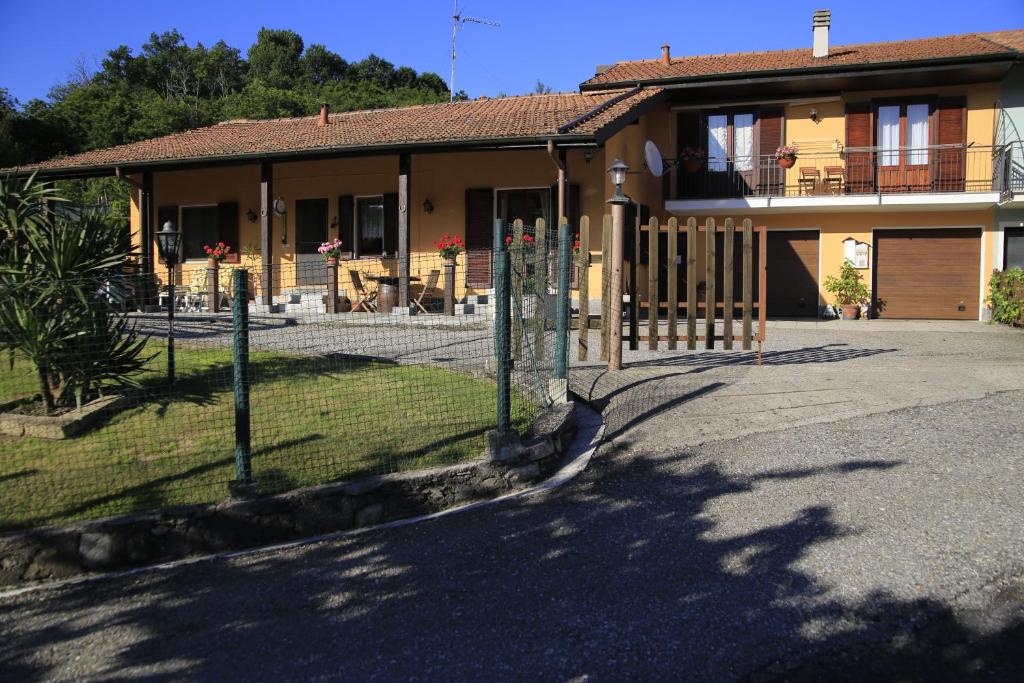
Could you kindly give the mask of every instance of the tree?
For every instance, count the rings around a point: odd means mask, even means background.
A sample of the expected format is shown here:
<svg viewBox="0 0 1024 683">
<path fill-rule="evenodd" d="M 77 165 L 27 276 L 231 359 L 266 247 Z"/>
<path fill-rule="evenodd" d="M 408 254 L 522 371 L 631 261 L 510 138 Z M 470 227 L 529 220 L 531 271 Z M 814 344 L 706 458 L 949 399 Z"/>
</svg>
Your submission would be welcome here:
<svg viewBox="0 0 1024 683">
<path fill-rule="evenodd" d="M 533 93 L 536 94 L 549 94 L 553 92 L 552 88 L 544 83 L 538 79 L 535 86 Z"/>
<path fill-rule="evenodd" d="M 329 50 L 321 44 L 312 44 L 306 50 L 302 57 L 302 66 L 306 81 L 313 86 L 321 86 L 339 81 L 344 78 L 348 67 L 347 62 L 339 55 Z"/>
<path fill-rule="evenodd" d="M 294 86 L 302 74 L 302 66 L 301 57 L 304 47 L 302 38 L 295 32 L 288 30 L 277 30 L 261 28 L 257 36 L 257 42 L 248 49 L 249 78 L 271 88 L 288 89 Z"/>
</svg>

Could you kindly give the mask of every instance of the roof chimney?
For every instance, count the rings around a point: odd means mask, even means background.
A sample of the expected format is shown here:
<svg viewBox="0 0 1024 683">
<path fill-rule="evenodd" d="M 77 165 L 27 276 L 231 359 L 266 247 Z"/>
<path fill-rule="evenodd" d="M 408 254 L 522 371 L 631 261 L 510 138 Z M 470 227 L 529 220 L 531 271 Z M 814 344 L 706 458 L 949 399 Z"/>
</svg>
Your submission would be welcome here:
<svg viewBox="0 0 1024 683">
<path fill-rule="evenodd" d="M 661 46 L 661 56 L 660 61 L 665 64 L 669 64 L 671 61 L 670 49 L 670 45 L 666 43 Z"/>
<path fill-rule="evenodd" d="M 820 58 L 828 57 L 829 51 L 828 37 L 831 20 L 831 13 L 828 9 L 815 11 L 812 22 L 813 28 L 813 58 Z"/>
<path fill-rule="evenodd" d="M 320 114 L 318 124 L 318 126 L 325 126 L 329 124 L 329 106 L 327 102 L 323 102 L 321 106 Z"/>
</svg>

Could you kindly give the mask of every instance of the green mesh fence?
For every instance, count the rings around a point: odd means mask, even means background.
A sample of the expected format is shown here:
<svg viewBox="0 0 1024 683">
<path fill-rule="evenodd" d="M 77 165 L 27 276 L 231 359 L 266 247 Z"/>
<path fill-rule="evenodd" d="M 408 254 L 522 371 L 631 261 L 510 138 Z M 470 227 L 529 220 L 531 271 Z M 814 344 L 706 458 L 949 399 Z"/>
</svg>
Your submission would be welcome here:
<svg viewBox="0 0 1024 683">
<path fill-rule="evenodd" d="M 248 324 L 248 418 L 252 484 L 258 493 L 269 494 L 304 486 L 454 462 L 478 456 L 496 420 L 493 290 L 465 288 L 465 253 L 450 271 L 435 254 L 415 255 L 409 260 L 407 293 L 397 258 L 342 260 L 335 270 L 315 253 L 272 268 L 273 282 L 264 283 L 259 266 L 245 270 L 245 306 L 232 299 L 231 270 L 246 264 L 223 265 L 214 273 L 202 263 L 179 265 L 173 297 L 166 286 L 166 270 L 157 282 L 134 275 L 71 283 L 82 296 L 72 305 L 65 299 L 6 287 L 0 296 L 30 303 L 41 296 L 47 304 L 37 309 L 38 325 L 91 314 L 93 329 L 74 331 L 81 319 L 56 332 L 64 353 L 41 378 L 36 361 L 47 355 L 32 349 L 4 352 L 0 378 L 0 529 L 23 528 L 173 506 L 222 501 L 236 477 L 236 374 L 232 306 L 245 310 Z M 525 433 L 540 410 L 552 402 L 555 292 L 545 247 L 513 245 L 512 311 L 516 330 L 510 401 L 513 428 Z M 15 337 L 26 334 L 18 322 L 4 322 L 4 348 L 18 348 Z M 117 378 L 117 349 L 128 343 L 136 355 Z M 168 381 L 169 313 L 173 306 L 174 382 Z M 103 377 L 85 384 L 77 397 L 66 388 L 91 375 Z M 49 410 L 42 397 L 44 381 L 55 402 Z"/>
</svg>

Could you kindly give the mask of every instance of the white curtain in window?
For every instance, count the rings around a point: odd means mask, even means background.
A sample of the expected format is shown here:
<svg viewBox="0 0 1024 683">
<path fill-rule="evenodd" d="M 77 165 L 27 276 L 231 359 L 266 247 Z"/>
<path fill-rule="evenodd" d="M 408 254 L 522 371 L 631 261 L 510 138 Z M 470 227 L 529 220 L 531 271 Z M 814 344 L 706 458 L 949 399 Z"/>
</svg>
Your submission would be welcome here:
<svg viewBox="0 0 1024 683">
<path fill-rule="evenodd" d="M 753 167 L 753 114 L 735 114 L 734 119 L 733 152 L 734 167 L 738 171 L 750 171 Z"/>
<path fill-rule="evenodd" d="M 928 126 L 929 104 L 924 104 L 907 105 L 908 153 L 908 164 L 915 165 L 923 165 L 928 163 Z"/>
<path fill-rule="evenodd" d="M 879 164 L 883 166 L 894 166 L 899 164 L 899 142 L 900 106 L 883 106 L 878 108 L 878 126 L 877 135 L 879 151 Z"/>
<path fill-rule="evenodd" d="M 708 120 L 708 170 L 718 172 L 723 172 L 727 170 L 728 119 L 727 115 L 709 115 Z"/>
</svg>

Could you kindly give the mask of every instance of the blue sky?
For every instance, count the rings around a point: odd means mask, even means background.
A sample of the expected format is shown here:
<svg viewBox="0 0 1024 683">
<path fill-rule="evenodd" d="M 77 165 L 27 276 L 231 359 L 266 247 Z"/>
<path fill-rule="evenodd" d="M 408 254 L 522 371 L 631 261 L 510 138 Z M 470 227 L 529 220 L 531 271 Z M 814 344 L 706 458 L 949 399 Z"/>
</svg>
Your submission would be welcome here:
<svg viewBox="0 0 1024 683">
<path fill-rule="evenodd" d="M 468 25 L 460 33 L 456 86 L 474 96 L 530 92 L 538 79 L 558 90 L 571 90 L 593 73 L 594 66 L 619 60 L 657 57 L 661 43 L 670 42 L 674 55 L 714 53 L 810 46 L 812 11 L 827 6 L 833 11 L 832 44 L 885 40 L 1024 27 L 1024 0 L 933 0 L 926 2 L 895 0 L 781 0 L 771 3 L 736 0 L 727 3 L 684 0 L 665 2 L 494 0 L 462 0 L 462 13 L 501 21 L 501 28 Z M 52 85 L 65 79 L 79 61 L 94 69 L 107 50 L 124 43 L 136 50 L 152 33 L 177 28 L 190 43 L 212 44 L 221 38 L 245 52 L 261 26 L 294 29 L 309 43 L 320 42 L 352 62 L 374 52 L 394 63 L 436 72 L 448 80 L 452 0 L 393 0 L 386 2 L 292 0 L 234 2 L 179 0 L 105 0 L 101 2 L 0 0 L 0 85 L 21 101 L 44 96 Z"/>
</svg>

